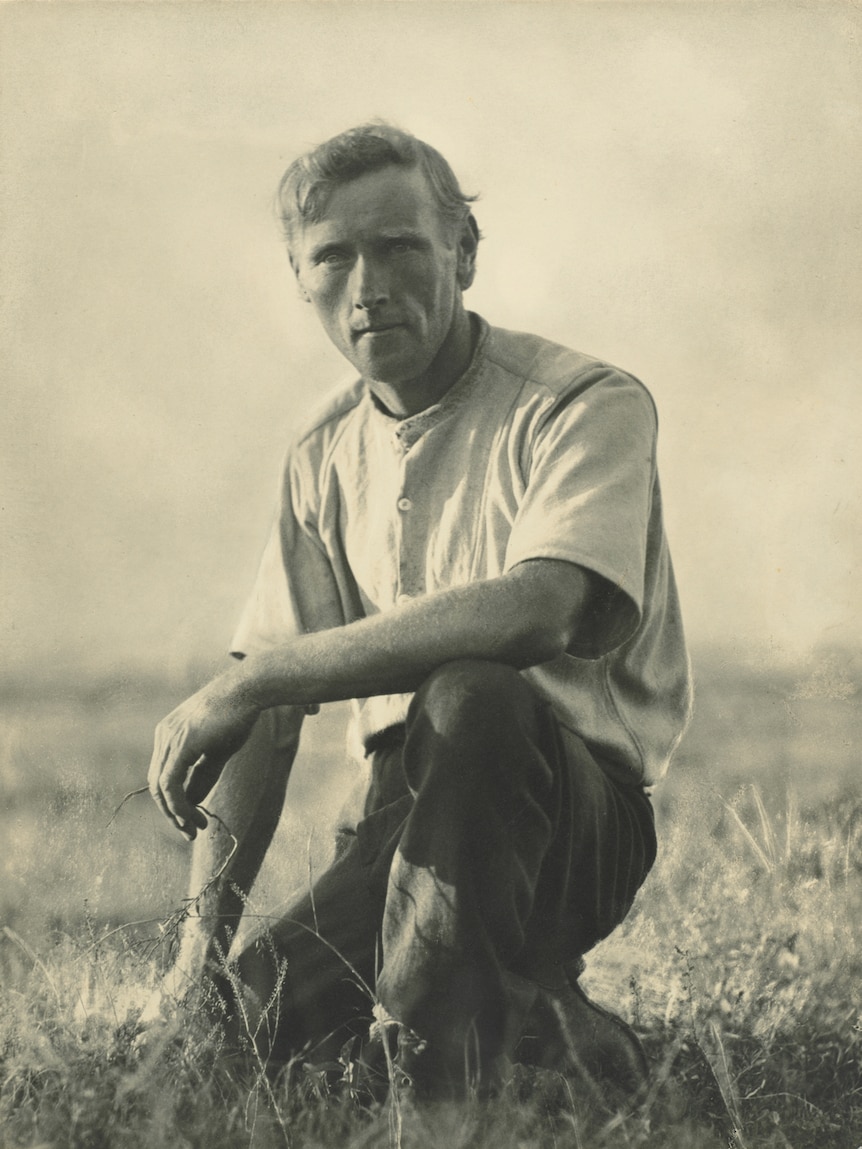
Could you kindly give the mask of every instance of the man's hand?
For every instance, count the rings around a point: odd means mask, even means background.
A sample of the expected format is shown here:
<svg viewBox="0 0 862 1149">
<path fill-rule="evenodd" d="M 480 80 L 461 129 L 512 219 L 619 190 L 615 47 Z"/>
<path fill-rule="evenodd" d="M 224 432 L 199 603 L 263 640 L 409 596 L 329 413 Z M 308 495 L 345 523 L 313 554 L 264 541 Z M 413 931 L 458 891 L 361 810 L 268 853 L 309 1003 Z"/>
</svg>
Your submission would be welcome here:
<svg viewBox="0 0 862 1149">
<path fill-rule="evenodd" d="M 242 746 L 250 735 L 261 709 L 231 670 L 207 685 L 171 712 L 157 727 L 153 754 L 148 775 L 150 794 L 165 814 L 190 841 L 207 825 L 206 816 L 197 808 L 216 783 L 226 763 Z"/>
</svg>

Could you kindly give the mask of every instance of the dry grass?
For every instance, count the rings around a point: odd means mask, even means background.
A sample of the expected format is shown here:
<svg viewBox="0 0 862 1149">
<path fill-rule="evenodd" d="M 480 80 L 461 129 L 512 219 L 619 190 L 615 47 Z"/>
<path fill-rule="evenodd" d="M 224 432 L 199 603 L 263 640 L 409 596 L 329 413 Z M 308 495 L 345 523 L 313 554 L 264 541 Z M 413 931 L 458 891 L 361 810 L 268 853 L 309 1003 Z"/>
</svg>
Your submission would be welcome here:
<svg viewBox="0 0 862 1149">
<path fill-rule="evenodd" d="M 7 850 L 0 957 L 0 1117 L 3 1146 L 166 1149 L 256 1146 L 434 1149 L 606 1149 L 617 1148 L 856 1149 L 862 1142 L 862 806 L 855 777 L 859 730 L 857 672 L 832 659 L 804 677 L 731 673 L 721 666 L 702 669 L 698 720 L 658 804 L 662 846 L 659 861 L 625 926 L 591 956 L 585 983 L 592 994 L 634 1022 L 654 1063 L 654 1085 L 640 1112 L 616 1117 L 596 1110 L 589 1092 L 552 1074 L 520 1076 L 495 1103 L 415 1108 L 407 1094 L 381 1108 L 357 1097 L 348 1056 L 340 1067 L 295 1064 L 273 1083 L 253 1058 L 229 1057 L 196 1011 L 142 1052 L 136 1052 L 134 1019 L 167 956 L 168 942 L 159 928 L 182 898 L 182 849 L 147 809 L 130 806 L 109 830 L 104 827 L 119 797 L 137 783 L 147 755 L 149 731 L 165 700 L 126 691 L 52 703 L 15 703 L 8 716 L 9 741 L 2 772 Z M 337 751 L 338 730 L 321 722 L 293 791 L 305 818 L 321 764 Z M 304 880 L 305 861 L 294 872 L 274 864 L 258 898 Z M 311 813 L 325 824 L 331 801 Z M 333 789 L 344 785 L 344 772 L 334 771 Z"/>
</svg>

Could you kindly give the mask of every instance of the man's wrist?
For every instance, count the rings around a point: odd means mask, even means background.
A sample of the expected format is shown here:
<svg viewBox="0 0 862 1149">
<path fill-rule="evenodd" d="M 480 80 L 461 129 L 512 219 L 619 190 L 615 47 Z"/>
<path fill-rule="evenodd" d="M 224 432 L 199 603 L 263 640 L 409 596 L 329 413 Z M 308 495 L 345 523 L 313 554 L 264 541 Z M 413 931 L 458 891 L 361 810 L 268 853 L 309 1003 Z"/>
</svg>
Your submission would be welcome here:
<svg viewBox="0 0 862 1149">
<path fill-rule="evenodd" d="M 260 652 L 248 655 L 227 672 L 229 680 L 228 687 L 237 704 L 249 710 L 256 717 L 264 710 L 284 704 L 301 704 L 288 696 L 289 690 L 284 678 L 282 659 L 276 659 L 272 652 Z"/>
<path fill-rule="evenodd" d="M 255 674 L 254 656 L 249 656 L 219 676 L 214 682 L 218 689 L 216 704 L 222 699 L 228 708 L 240 712 L 251 721 L 255 721 L 261 712 L 268 708 L 264 701 L 264 695 L 259 680 L 259 676 Z"/>
</svg>

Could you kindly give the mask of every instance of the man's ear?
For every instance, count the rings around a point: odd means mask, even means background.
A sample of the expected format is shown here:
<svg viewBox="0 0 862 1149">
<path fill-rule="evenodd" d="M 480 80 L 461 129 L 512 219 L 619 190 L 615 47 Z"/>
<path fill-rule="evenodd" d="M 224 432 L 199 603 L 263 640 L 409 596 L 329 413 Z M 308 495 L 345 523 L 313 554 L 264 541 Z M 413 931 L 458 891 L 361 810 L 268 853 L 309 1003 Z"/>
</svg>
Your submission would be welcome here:
<svg viewBox="0 0 862 1149">
<path fill-rule="evenodd" d="M 457 276 L 458 284 L 463 292 L 471 286 L 475 275 L 477 250 L 480 237 L 479 229 L 474 216 L 470 213 L 464 223 L 458 242 L 458 257 Z"/>
</svg>

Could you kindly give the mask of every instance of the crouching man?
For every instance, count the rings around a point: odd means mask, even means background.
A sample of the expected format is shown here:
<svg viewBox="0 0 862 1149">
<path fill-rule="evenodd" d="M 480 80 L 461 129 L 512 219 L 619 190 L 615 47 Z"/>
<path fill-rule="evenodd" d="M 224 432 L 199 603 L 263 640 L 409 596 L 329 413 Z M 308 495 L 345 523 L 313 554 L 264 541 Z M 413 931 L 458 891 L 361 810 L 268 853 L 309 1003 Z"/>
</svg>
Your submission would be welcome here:
<svg viewBox="0 0 862 1149">
<path fill-rule="evenodd" d="M 353 1033 L 369 1046 L 392 1036 L 397 1060 L 421 1095 L 456 1095 L 471 1087 L 491 1089 L 511 1057 L 565 1058 L 567 1066 L 636 1090 L 646 1073 L 637 1039 L 621 1020 L 591 1004 L 578 985 L 583 955 L 621 923 L 655 858 L 656 842 L 648 788 L 664 772 L 689 710 L 689 674 L 674 580 L 662 525 L 654 405 L 642 384 L 625 372 L 536 336 L 498 329 L 464 308 L 463 295 L 473 281 L 479 232 L 469 203 L 443 156 L 407 133 L 377 123 L 345 132 L 295 161 L 281 180 L 279 199 L 289 258 L 301 292 L 357 375 L 328 398 L 289 449 L 277 519 L 233 647 L 239 660 L 167 717 L 158 727 L 149 778 L 151 793 L 169 819 L 191 840 L 207 823 L 197 805 L 220 780 L 207 805 L 229 825 L 239 847 L 187 929 L 168 989 L 178 996 L 210 971 L 235 1013 L 237 992 L 261 1053 L 274 1062 L 339 1048 Z M 233 958 L 228 976 L 213 957 L 225 952 L 278 821 L 303 716 L 321 703 L 352 698 L 355 733 L 365 750 L 368 782 L 354 820 L 341 832 L 335 860 L 305 898 Z M 224 834 L 197 837 L 192 887 L 195 893 L 223 862 Z"/>
</svg>

